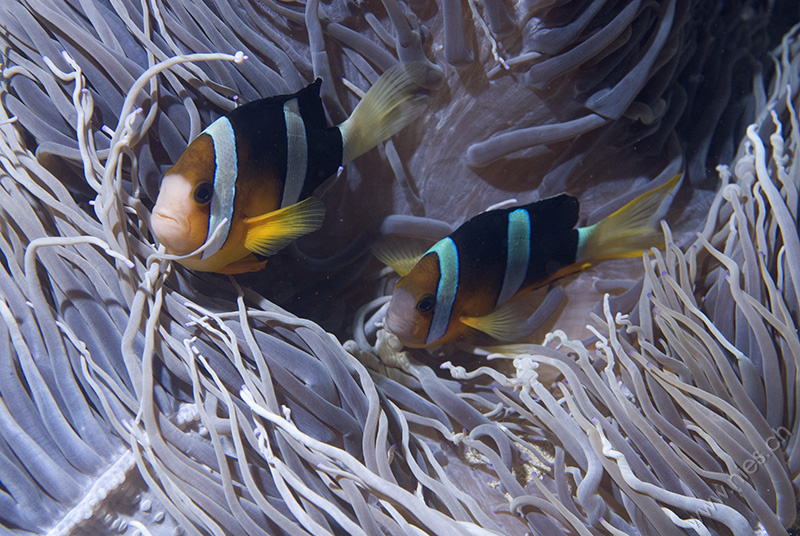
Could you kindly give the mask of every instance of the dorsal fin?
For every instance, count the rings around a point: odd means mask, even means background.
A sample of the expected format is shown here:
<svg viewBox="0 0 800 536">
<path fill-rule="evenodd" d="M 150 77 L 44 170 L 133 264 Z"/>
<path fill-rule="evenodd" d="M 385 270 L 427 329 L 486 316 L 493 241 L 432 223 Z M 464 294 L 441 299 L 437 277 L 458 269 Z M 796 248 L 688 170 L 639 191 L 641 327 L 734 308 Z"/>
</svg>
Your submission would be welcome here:
<svg viewBox="0 0 800 536">
<path fill-rule="evenodd" d="M 531 215 L 531 225 L 535 226 L 535 222 L 545 223 L 550 230 L 569 230 L 574 228 L 578 224 L 580 204 L 577 198 L 568 194 L 559 194 L 559 195 L 543 199 L 520 207 L 528 210 Z"/>
<path fill-rule="evenodd" d="M 372 252 L 376 258 L 402 276 L 410 272 L 425 253 L 430 248 L 431 242 L 413 238 L 403 237 L 388 237 L 372 245 Z"/>
</svg>

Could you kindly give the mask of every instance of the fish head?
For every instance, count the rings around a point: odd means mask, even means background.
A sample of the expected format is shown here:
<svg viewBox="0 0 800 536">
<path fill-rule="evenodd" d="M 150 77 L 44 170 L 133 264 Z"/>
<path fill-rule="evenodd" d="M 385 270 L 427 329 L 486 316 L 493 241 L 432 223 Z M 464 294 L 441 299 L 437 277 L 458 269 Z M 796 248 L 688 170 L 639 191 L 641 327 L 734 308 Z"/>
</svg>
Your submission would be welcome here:
<svg viewBox="0 0 800 536">
<path fill-rule="evenodd" d="M 151 226 L 158 241 L 165 246 L 167 253 L 178 255 L 188 254 L 203 245 L 207 238 L 210 212 L 210 204 L 214 191 L 213 185 L 215 168 L 214 148 L 211 137 L 204 133 L 191 142 L 176 164 L 167 170 L 161 184 L 151 218 Z"/>
<path fill-rule="evenodd" d="M 437 305 L 437 292 L 439 276 L 439 270 L 435 255 L 429 254 L 422 258 L 409 273 L 399 279 L 394 288 L 385 319 L 385 325 L 405 346 L 419 348 L 430 346 L 440 341 L 426 342 Z"/>
</svg>

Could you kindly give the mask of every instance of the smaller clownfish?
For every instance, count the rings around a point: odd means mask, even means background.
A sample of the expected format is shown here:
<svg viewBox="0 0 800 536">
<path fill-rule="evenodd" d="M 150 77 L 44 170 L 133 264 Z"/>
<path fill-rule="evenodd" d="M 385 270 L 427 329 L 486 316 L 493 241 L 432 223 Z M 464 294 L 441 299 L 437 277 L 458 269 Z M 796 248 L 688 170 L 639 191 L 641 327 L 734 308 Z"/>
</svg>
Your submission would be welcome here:
<svg viewBox="0 0 800 536">
<path fill-rule="evenodd" d="M 535 310 L 529 291 L 605 259 L 641 256 L 642 252 L 663 242 L 663 236 L 655 228 L 668 209 L 681 178 L 680 173 L 663 185 L 638 197 L 601 221 L 588 227 L 575 228 L 579 215 L 579 202 L 575 197 L 563 194 L 518 207 L 486 211 L 472 218 L 416 259 L 409 257 L 408 249 L 398 240 L 383 241 L 374 248 L 375 255 L 401 275 L 394 288 L 385 319 L 385 327 L 407 347 L 428 348 L 454 340 L 474 329 L 503 342 L 511 342 L 531 335 L 527 320 Z"/>
<path fill-rule="evenodd" d="M 152 232 L 170 255 L 187 255 L 205 245 L 204 251 L 177 261 L 193 270 L 233 274 L 261 270 L 270 256 L 296 239 L 320 228 L 324 215 L 324 204 L 311 193 L 342 166 L 390 137 L 409 123 L 421 112 L 427 100 L 427 89 L 438 75 L 423 62 L 397 65 L 386 71 L 369 90 L 348 118 L 338 126 L 328 127 L 320 95 L 321 79 L 296 93 L 265 98 L 242 105 L 212 123 L 191 142 L 174 166 L 167 170 L 161 184 L 151 218 Z"/>
</svg>

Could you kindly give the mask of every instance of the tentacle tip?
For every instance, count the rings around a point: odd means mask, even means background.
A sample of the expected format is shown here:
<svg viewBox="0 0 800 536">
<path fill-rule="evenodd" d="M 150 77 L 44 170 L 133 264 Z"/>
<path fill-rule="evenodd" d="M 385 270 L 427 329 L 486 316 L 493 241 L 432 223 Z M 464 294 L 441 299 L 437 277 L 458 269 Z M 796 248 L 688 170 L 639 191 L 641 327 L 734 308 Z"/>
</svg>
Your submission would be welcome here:
<svg viewBox="0 0 800 536">
<path fill-rule="evenodd" d="M 243 51 L 237 51 L 234 55 L 234 62 L 238 64 L 242 63 L 249 58 Z"/>
</svg>

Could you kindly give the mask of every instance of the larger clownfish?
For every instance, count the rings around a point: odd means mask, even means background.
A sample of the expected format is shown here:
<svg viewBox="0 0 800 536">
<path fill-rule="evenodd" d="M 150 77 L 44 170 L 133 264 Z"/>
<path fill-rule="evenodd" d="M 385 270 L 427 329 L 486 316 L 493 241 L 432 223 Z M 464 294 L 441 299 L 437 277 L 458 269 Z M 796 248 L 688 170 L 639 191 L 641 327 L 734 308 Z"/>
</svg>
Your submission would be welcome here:
<svg viewBox="0 0 800 536">
<path fill-rule="evenodd" d="M 204 251 L 178 261 L 193 270 L 234 274 L 260 270 L 267 263 L 264 259 L 298 238 L 319 228 L 324 216 L 324 205 L 310 194 L 343 165 L 390 137 L 416 117 L 427 100 L 423 82 L 429 70 L 423 63 L 398 64 L 384 73 L 358 104 L 349 118 L 338 126 L 328 127 L 320 95 L 320 79 L 296 93 L 265 98 L 240 106 L 212 123 L 192 141 L 176 163 L 165 173 L 153 211 L 151 222 L 153 232 L 168 254 L 187 255 L 205 245 Z"/>
<path fill-rule="evenodd" d="M 426 251 L 415 264 L 408 257 L 408 249 L 396 241 L 387 241 L 373 249 L 377 257 L 403 276 L 395 284 L 384 324 L 407 347 L 429 348 L 454 340 L 474 329 L 507 343 L 531 335 L 526 322 L 535 309 L 529 291 L 604 259 L 641 256 L 642 252 L 663 242 L 663 237 L 655 228 L 669 206 L 682 176 L 677 175 L 665 184 L 638 197 L 600 222 L 587 227 L 575 228 L 579 215 L 579 201 L 574 197 L 564 194 L 519 207 L 487 211 L 474 217 Z"/>
</svg>

